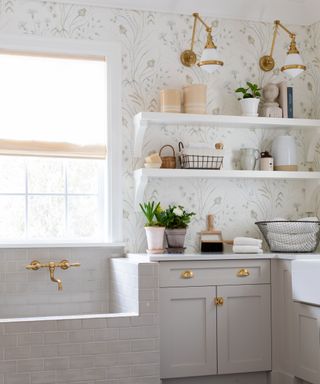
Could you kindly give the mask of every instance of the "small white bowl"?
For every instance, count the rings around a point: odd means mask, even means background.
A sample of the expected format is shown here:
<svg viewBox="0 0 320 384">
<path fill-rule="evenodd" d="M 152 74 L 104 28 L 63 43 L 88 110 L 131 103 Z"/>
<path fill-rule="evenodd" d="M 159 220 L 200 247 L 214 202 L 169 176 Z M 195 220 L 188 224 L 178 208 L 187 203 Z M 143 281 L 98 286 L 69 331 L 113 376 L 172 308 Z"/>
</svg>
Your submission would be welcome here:
<svg viewBox="0 0 320 384">
<path fill-rule="evenodd" d="M 146 163 L 144 164 L 145 168 L 159 168 L 161 167 L 161 163 Z"/>
</svg>

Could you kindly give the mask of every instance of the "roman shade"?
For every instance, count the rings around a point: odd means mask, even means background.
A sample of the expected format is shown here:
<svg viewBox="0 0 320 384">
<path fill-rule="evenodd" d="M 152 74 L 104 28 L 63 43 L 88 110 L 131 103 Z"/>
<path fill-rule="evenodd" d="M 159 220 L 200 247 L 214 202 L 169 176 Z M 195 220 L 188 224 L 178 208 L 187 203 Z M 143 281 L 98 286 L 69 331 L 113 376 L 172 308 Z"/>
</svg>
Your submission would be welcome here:
<svg viewBox="0 0 320 384">
<path fill-rule="evenodd" d="M 106 158 L 107 106 L 107 75 L 105 58 L 97 57 L 82 57 L 42 55 L 29 55 L 25 53 L 0 53 L 0 155 L 44 156 L 95 159 L 102 159 Z"/>
</svg>

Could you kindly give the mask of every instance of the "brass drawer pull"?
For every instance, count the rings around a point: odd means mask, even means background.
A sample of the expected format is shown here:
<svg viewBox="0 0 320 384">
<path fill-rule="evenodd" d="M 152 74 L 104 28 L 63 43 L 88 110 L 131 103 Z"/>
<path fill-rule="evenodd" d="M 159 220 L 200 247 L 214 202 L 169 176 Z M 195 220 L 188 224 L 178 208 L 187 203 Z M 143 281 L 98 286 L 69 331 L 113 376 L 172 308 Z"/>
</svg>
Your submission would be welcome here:
<svg viewBox="0 0 320 384">
<path fill-rule="evenodd" d="M 194 277 L 194 275 L 192 271 L 188 270 L 181 273 L 181 278 L 186 279 L 190 279 Z"/>
<path fill-rule="evenodd" d="M 250 273 L 248 269 L 245 269 L 243 268 L 239 270 L 237 274 L 238 277 L 247 277 L 251 274 Z"/>
<path fill-rule="evenodd" d="M 215 303 L 218 307 L 218 305 L 221 306 L 224 304 L 224 298 L 222 297 L 216 297 L 215 299 Z"/>
</svg>

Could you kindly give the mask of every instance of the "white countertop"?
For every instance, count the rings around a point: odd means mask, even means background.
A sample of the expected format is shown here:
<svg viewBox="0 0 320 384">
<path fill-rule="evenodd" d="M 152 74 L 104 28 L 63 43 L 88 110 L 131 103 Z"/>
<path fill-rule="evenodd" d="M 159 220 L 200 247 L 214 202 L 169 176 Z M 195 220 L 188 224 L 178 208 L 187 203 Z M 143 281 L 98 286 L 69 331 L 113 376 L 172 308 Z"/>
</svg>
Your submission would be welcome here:
<svg viewBox="0 0 320 384">
<path fill-rule="evenodd" d="M 320 259 L 320 253 L 273 253 L 251 254 L 220 253 L 214 254 L 145 254 L 141 253 L 137 254 L 128 253 L 127 257 L 134 260 L 142 262 L 154 262 L 177 261 L 189 261 L 212 260 L 233 260 L 256 259 L 276 259 L 285 260 L 308 259 Z"/>
</svg>

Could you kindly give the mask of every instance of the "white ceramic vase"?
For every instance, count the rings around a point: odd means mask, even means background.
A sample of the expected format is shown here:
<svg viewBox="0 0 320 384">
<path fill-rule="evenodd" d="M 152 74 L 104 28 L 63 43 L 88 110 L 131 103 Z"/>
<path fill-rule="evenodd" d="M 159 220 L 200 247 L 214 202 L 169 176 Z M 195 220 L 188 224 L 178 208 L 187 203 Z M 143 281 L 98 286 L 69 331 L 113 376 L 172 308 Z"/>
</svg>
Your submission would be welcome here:
<svg viewBox="0 0 320 384">
<path fill-rule="evenodd" d="M 163 242 L 164 244 L 164 237 L 165 227 L 149 226 L 151 227 L 145 227 L 146 234 L 148 247 L 147 252 L 148 253 L 163 253 L 164 251 Z"/>
<path fill-rule="evenodd" d="M 297 156 L 296 143 L 294 137 L 287 135 L 282 136 L 278 136 L 273 142 L 272 147 L 272 153 L 274 160 L 274 169 L 278 171 L 298 171 L 297 160 Z"/>
<path fill-rule="evenodd" d="M 260 101 L 260 99 L 256 98 L 245 98 L 247 99 L 242 99 L 241 98 L 240 103 L 242 110 L 242 115 L 245 116 L 250 116 L 254 117 L 258 116 L 258 108 Z"/>
</svg>

